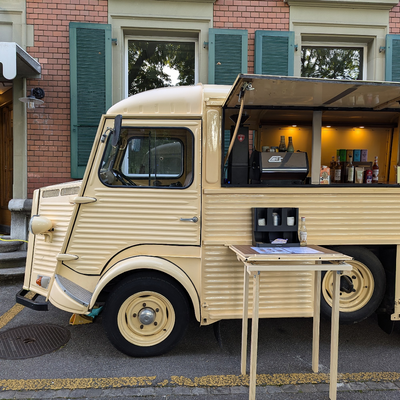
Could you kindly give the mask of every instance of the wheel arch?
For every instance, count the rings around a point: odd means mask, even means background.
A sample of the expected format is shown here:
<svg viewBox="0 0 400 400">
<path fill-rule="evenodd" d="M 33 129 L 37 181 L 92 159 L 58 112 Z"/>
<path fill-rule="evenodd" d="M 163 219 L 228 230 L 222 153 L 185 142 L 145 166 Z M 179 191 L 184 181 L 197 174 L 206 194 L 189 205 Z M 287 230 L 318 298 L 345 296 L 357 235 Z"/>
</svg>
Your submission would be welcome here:
<svg viewBox="0 0 400 400">
<path fill-rule="evenodd" d="M 89 305 L 89 309 L 93 308 L 99 296 L 106 286 L 117 280 L 122 274 L 140 273 L 140 271 L 156 271 L 168 276 L 178 282 L 182 287 L 190 298 L 196 319 L 200 322 L 200 301 L 198 293 L 192 281 L 184 271 L 175 264 L 170 261 L 160 257 L 150 256 L 135 256 L 120 261 L 111 267 L 100 279 L 92 295 L 91 300 Z"/>
</svg>

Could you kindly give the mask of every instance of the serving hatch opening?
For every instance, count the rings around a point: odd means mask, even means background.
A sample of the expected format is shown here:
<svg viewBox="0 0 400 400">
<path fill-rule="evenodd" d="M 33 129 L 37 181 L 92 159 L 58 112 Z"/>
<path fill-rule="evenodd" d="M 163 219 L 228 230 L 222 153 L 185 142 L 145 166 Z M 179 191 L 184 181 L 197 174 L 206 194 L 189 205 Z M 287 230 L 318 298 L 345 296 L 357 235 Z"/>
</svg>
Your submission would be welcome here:
<svg viewBox="0 0 400 400">
<path fill-rule="evenodd" d="M 388 163 L 397 160 L 397 147 L 396 130 L 400 114 L 400 83 L 394 82 L 348 81 L 313 78 L 303 78 L 240 74 L 226 97 L 223 107 L 223 124 L 224 146 L 223 155 L 227 154 L 227 146 L 232 136 L 232 118 L 239 113 L 244 85 L 251 85 L 252 90 L 244 93 L 243 115 L 247 115 L 247 120 L 240 125 L 248 131 L 249 145 L 247 150 L 249 172 L 246 179 L 240 178 L 241 185 L 254 184 L 258 179 L 253 179 L 254 165 L 253 150 L 262 153 L 262 148 L 271 148 L 279 145 L 279 137 L 284 135 L 286 142 L 291 135 L 295 144 L 295 150 L 306 154 L 308 161 L 308 179 L 317 184 L 317 179 L 312 175 L 317 173 L 322 165 L 329 165 L 332 156 L 336 157 L 336 150 L 341 149 L 370 149 L 370 157 L 376 156 Z M 223 185 L 230 185 L 234 180 L 228 164 L 223 169 Z M 389 174 L 390 165 L 386 164 L 382 170 L 388 171 L 384 179 L 387 183 L 394 177 Z M 318 155 L 314 148 L 315 140 L 322 148 Z M 271 184 L 280 179 L 264 179 Z M 333 132 L 337 133 L 337 139 L 332 139 Z M 360 126 L 364 127 L 363 140 Z M 264 159 L 260 158 L 259 165 L 263 164 Z M 320 115 L 319 122 L 314 116 Z"/>
</svg>

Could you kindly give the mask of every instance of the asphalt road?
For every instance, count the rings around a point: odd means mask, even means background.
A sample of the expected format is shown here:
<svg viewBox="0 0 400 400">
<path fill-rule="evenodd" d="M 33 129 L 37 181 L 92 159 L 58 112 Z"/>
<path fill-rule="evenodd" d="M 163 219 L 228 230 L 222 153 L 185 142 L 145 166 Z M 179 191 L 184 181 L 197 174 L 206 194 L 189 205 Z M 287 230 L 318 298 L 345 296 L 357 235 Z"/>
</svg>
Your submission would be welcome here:
<svg viewBox="0 0 400 400">
<path fill-rule="evenodd" d="M 194 399 L 223 398 L 236 399 L 248 398 L 247 378 L 240 375 L 240 351 L 241 321 L 221 321 L 220 343 L 215 338 L 213 326 L 199 327 L 196 321 L 192 321 L 184 338 L 178 346 L 169 353 L 159 357 L 139 359 L 131 358 L 117 351 L 108 341 L 103 330 L 100 316 L 91 324 L 75 326 L 69 325 L 70 314 L 50 306 L 49 312 L 38 312 L 23 308 L 19 313 L 15 308 L 15 295 L 22 283 L 4 284 L 0 285 L 0 334 L 8 329 L 33 324 L 55 324 L 70 330 L 71 337 L 66 345 L 52 353 L 21 360 L 0 359 L 0 398 L 132 398 L 136 397 Z M 321 320 L 320 363 L 320 374 L 311 374 L 311 351 L 312 319 L 272 319 L 260 321 L 257 371 L 258 375 L 257 399 L 272 398 L 276 400 L 307 399 L 328 399 L 326 380 L 329 372 L 330 332 L 330 322 Z M 340 327 L 339 354 L 339 376 L 338 399 L 400 399 L 400 334 L 388 335 L 379 329 L 375 316 L 358 324 Z"/>
</svg>

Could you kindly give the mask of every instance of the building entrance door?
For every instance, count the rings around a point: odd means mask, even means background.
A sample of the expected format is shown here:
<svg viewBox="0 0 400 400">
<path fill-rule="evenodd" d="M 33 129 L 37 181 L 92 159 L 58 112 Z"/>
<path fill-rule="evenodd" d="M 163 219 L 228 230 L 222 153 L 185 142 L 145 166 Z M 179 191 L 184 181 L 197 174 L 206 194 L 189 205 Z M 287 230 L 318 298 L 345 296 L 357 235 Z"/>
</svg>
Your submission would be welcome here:
<svg viewBox="0 0 400 400">
<path fill-rule="evenodd" d="M 12 101 L 2 106 L 0 104 L 0 144 L 1 142 L 0 151 L 0 233 L 5 233 L 9 234 L 9 231 L 11 223 L 11 213 L 8 209 L 8 203 L 12 197 L 13 173 L 13 122 Z"/>
</svg>

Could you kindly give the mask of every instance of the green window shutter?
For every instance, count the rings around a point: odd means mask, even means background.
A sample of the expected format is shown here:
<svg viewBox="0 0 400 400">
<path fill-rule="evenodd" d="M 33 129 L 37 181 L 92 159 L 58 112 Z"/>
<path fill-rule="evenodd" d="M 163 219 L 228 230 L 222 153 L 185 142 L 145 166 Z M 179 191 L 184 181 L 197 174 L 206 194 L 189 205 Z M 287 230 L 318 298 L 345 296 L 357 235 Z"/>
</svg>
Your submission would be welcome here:
<svg viewBox="0 0 400 400">
<path fill-rule="evenodd" d="M 208 82 L 212 84 L 225 84 L 229 85 L 233 84 L 235 80 L 240 73 L 247 73 L 247 60 L 248 38 L 248 30 L 214 29 L 209 30 L 209 68 L 208 72 L 209 76 Z"/>
<path fill-rule="evenodd" d="M 386 37 L 385 62 L 385 81 L 393 81 L 400 82 L 400 35 L 391 35 L 387 34 Z"/>
<path fill-rule="evenodd" d="M 255 73 L 259 74 L 289 76 L 294 76 L 294 32 L 289 31 L 255 31 Z"/>
<path fill-rule="evenodd" d="M 71 178 L 83 178 L 83 176 L 101 115 L 105 113 L 111 105 L 111 24 L 77 23 L 71 22 L 69 26 L 70 30 L 70 89 L 71 111 Z"/>
</svg>

